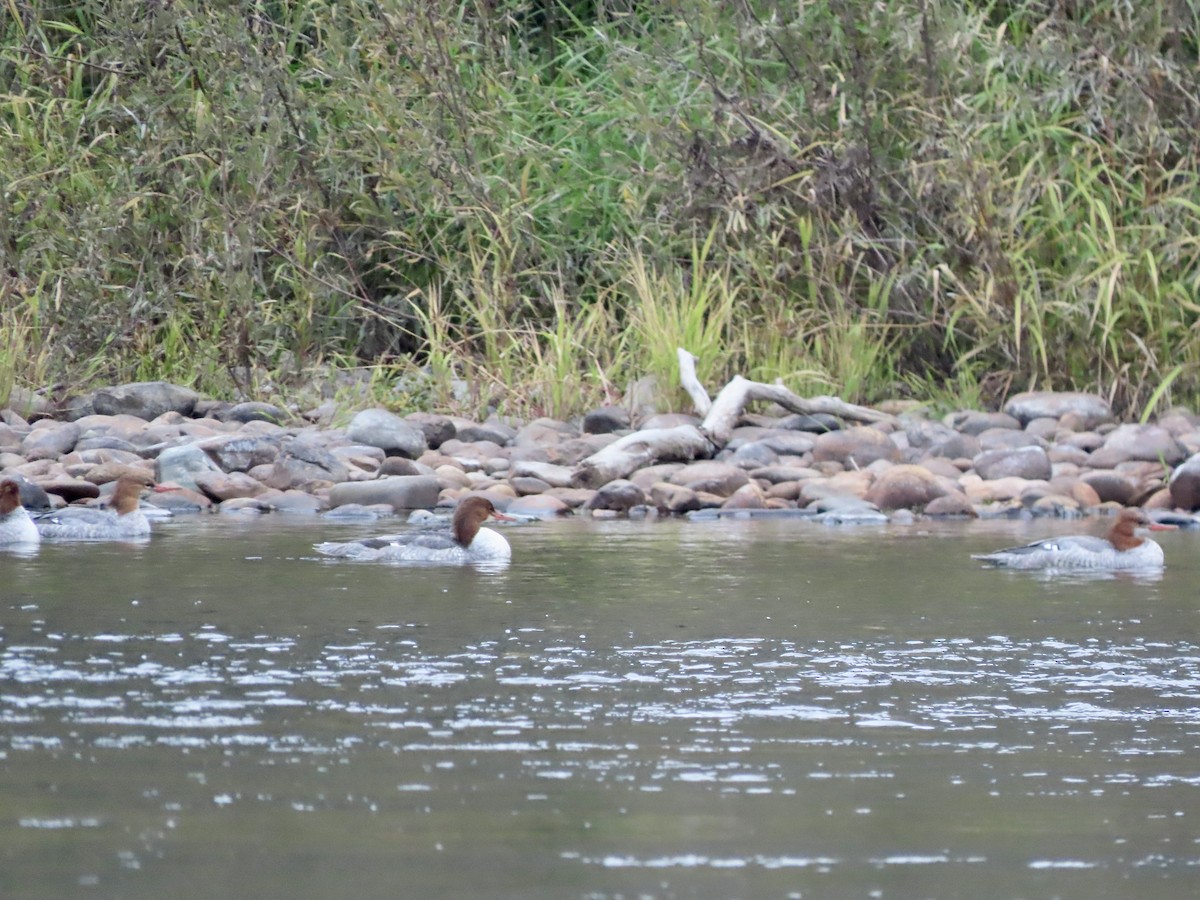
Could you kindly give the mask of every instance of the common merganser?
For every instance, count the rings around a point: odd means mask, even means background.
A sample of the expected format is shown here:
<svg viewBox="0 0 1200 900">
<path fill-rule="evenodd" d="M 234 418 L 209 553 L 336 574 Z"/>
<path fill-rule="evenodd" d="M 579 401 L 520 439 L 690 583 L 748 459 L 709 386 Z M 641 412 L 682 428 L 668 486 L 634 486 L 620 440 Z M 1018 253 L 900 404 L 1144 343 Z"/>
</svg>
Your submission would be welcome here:
<svg viewBox="0 0 1200 900">
<path fill-rule="evenodd" d="M 1046 539 L 1025 545 L 972 556 L 995 566 L 1022 569 L 1069 569 L 1114 570 L 1153 569 L 1164 567 L 1164 555 L 1160 544 L 1138 533 L 1145 530 L 1169 530 L 1175 526 L 1152 523 L 1142 509 L 1121 509 L 1108 533 L 1107 539 L 1084 535 L 1075 535 Z"/>
<path fill-rule="evenodd" d="M 103 509 L 71 506 L 36 518 L 35 524 L 43 537 L 82 540 L 118 540 L 143 537 L 150 534 L 150 524 L 139 505 L 141 489 L 145 486 L 133 477 L 123 476 L 118 480 L 110 502 L 111 509 Z"/>
<path fill-rule="evenodd" d="M 37 543 L 40 539 L 40 533 L 20 501 L 20 489 L 18 483 L 10 479 L 0 481 L 0 544 L 28 544 Z"/>
<path fill-rule="evenodd" d="M 386 535 L 348 542 L 327 542 L 314 545 L 316 551 L 330 556 L 360 560 L 425 561 L 443 563 L 501 562 L 511 559 L 511 548 L 507 540 L 497 532 L 480 526 L 488 519 L 514 521 L 511 517 L 497 511 L 489 499 L 479 496 L 470 496 L 463 500 L 455 510 L 450 531 L 420 532 Z"/>
</svg>

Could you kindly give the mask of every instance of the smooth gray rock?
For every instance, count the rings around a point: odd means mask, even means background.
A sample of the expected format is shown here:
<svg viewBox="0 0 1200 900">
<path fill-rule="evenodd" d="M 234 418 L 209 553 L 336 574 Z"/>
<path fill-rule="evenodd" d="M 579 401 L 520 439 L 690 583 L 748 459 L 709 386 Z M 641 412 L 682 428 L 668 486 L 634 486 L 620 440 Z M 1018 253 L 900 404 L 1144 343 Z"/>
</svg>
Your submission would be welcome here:
<svg viewBox="0 0 1200 900">
<path fill-rule="evenodd" d="M 161 381 L 132 383 L 100 389 L 92 395 L 91 404 L 96 414 L 111 415 L 127 414 L 150 421 L 167 412 L 176 412 L 185 417 L 190 417 L 199 398 L 198 394 L 189 388 Z"/>
<path fill-rule="evenodd" d="M 1092 452 L 1092 465 L 1096 467 L 1113 466 L 1125 461 L 1134 460 L 1161 462 L 1167 465 L 1175 465 L 1187 458 L 1186 450 L 1168 430 L 1158 425 L 1123 424 L 1106 434 L 1103 446 Z"/>
<path fill-rule="evenodd" d="M 349 469 L 344 463 L 323 447 L 311 441 L 295 439 L 283 443 L 279 454 L 274 461 L 270 476 L 264 481 L 268 486 L 281 490 L 295 489 L 312 482 L 327 481 L 337 483 L 349 480 Z"/>
<path fill-rule="evenodd" d="M 836 417 L 826 414 L 792 414 L 778 419 L 777 428 L 817 434 L 841 429 L 841 423 Z"/>
<path fill-rule="evenodd" d="M 1022 430 L 1014 430 L 1003 428 L 990 428 L 978 434 L 977 438 L 981 451 L 987 451 L 1013 449 L 1035 446 L 1045 449 L 1048 445 L 1045 439 L 1029 432 Z"/>
<path fill-rule="evenodd" d="M 405 416 L 405 420 L 421 430 L 430 449 L 438 449 L 442 443 L 455 437 L 456 433 L 455 425 L 449 417 L 437 414 L 421 412 L 416 412 Z"/>
<path fill-rule="evenodd" d="M 75 445 L 73 452 L 82 452 L 103 449 L 124 451 L 136 455 L 138 451 L 137 447 L 128 441 L 111 435 L 99 435 L 90 437 L 81 438 Z"/>
<path fill-rule="evenodd" d="M 813 447 L 813 460 L 818 461 L 834 461 L 863 468 L 880 459 L 895 462 L 901 460 L 900 448 L 884 433 L 866 426 L 857 426 L 848 429 L 817 435 Z"/>
<path fill-rule="evenodd" d="M 944 421 L 954 429 L 968 435 L 977 436 L 990 428 L 1004 428 L 1018 430 L 1022 427 L 1021 422 L 1014 417 L 1005 413 L 968 410 L 949 414 Z"/>
<path fill-rule="evenodd" d="M 196 476 L 202 473 L 221 473 L 221 469 L 205 451 L 195 444 L 189 444 L 165 449 L 155 457 L 155 481 L 159 483 L 172 482 L 198 491 Z"/>
<path fill-rule="evenodd" d="M 1013 476 L 1031 480 L 1048 480 L 1052 473 L 1052 466 L 1046 451 L 1038 446 L 1023 447 L 985 451 L 974 458 L 973 465 L 977 474 L 986 481 Z"/>
<path fill-rule="evenodd" d="M 291 418 L 290 414 L 284 409 L 269 403 L 253 401 L 249 401 L 236 404 L 218 412 L 216 418 L 221 421 L 245 423 L 253 421 L 264 421 L 279 424 L 285 422 Z"/>
<path fill-rule="evenodd" d="M 282 442 L 280 438 L 274 437 L 233 435 L 235 436 L 210 438 L 197 443 L 224 472 L 246 472 L 255 466 L 273 463 L 279 454 Z"/>
<path fill-rule="evenodd" d="M 750 443 L 744 444 L 726 457 L 721 457 L 732 464 L 744 469 L 751 470 L 777 464 L 780 454 L 762 441 L 755 441 Z"/>
<path fill-rule="evenodd" d="M 397 510 L 432 508 L 438 503 L 439 489 L 438 481 L 435 477 L 418 475 L 414 476 L 397 476 L 361 482 L 343 482 L 334 485 L 330 492 L 329 501 L 331 508 L 350 503 L 365 505 L 386 504 Z"/>
<path fill-rule="evenodd" d="M 551 487 L 570 487 L 573 471 L 570 467 L 528 460 L 514 460 L 510 472 L 510 477 L 533 477 L 541 480 Z"/>
<path fill-rule="evenodd" d="M 1111 418 L 1112 414 L 1111 408 L 1107 401 L 1099 395 L 1081 392 L 1033 391 L 1018 394 L 1009 399 L 1004 408 L 1004 412 L 1019 420 L 1023 425 L 1036 418 L 1047 417 L 1058 419 L 1067 414 L 1073 414 L 1092 424 Z"/>
<path fill-rule="evenodd" d="M 471 423 L 458 427 L 455 437 L 461 442 L 474 443 L 489 441 L 503 448 L 515 438 L 516 430 L 500 422 L 488 422 L 486 423 Z"/>
<path fill-rule="evenodd" d="M 670 476 L 668 481 L 672 484 L 686 487 L 693 491 L 714 494 L 720 497 L 727 497 L 743 486 L 749 483 L 749 477 L 743 469 L 730 463 L 711 461 L 700 461 L 688 464 Z"/>
<path fill-rule="evenodd" d="M 643 505 L 646 501 L 646 496 L 644 491 L 634 483 L 625 479 L 616 479 L 599 488 L 587 505 L 590 509 L 605 509 L 626 512 L 633 507 Z"/>
<path fill-rule="evenodd" d="M 30 461 L 45 459 L 56 459 L 74 449 L 82 431 L 75 422 L 50 423 L 46 420 L 42 420 L 48 423 L 34 428 L 21 441 L 20 454 Z"/>
<path fill-rule="evenodd" d="M 419 457 L 429 448 L 424 433 L 421 428 L 384 409 L 375 408 L 361 411 L 354 416 L 346 430 L 347 437 L 352 441 L 380 448 L 390 456 L 401 456 L 412 460 Z"/>
<path fill-rule="evenodd" d="M 605 434 L 625 430 L 631 428 L 631 417 L 628 410 L 620 406 L 607 406 L 592 410 L 585 414 L 582 424 L 582 431 L 587 434 Z"/>
</svg>

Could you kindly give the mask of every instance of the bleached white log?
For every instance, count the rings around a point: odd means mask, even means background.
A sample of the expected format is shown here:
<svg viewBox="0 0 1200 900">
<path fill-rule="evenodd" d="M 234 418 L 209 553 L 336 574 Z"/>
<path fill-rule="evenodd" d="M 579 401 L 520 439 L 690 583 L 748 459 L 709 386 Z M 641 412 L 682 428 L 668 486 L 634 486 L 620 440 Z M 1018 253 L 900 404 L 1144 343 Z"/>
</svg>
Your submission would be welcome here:
<svg viewBox="0 0 1200 900">
<path fill-rule="evenodd" d="M 716 450 L 701 430 L 692 424 L 664 428 L 644 429 L 625 436 L 603 448 L 577 465 L 571 482 L 579 487 L 598 488 L 613 480 L 625 477 L 640 468 L 662 461 L 688 461 L 700 458 L 709 458 Z"/>
<path fill-rule="evenodd" d="M 696 372 L 695 363 L 697 358 L 684 348 L 677 348 L 677 355 L 681 385 L 691 398 L 697 414 L 702 417 L 706 416 L 710 410 L 712 402 L 707 391 L 699 381 Z"/>
<path fill-rule="evenodd" d="M 659 462 L 710 458 L 727 444 L 746 405 L 755 400 L 771 401 L 792 412 L 811 415 L 828 414 L 858 422 L 880 422 L 894 420 L 889 414 L 829 397 L 802 398 L 781 385 L 774 385 L 750 381 L 739 375 L 735 375 L 712 402 L 695 375 L 695 357 L 680 347 L 677 351 L 681 380 L 704 419 L 699 426 L 689 425 L 642 430 L 621 438 L 579 463 L 574 470 L 571 481 L 576 486 L 597 488 L 613 480 L 626 477 L 638 469 Z"/>
<path fill-rule="evenodd" d="M 827 414 L 854 421 L 865 422 L 881 422 L 894 420 L 891 415 L 870 408 L 848 403 L 833 397 L 802 398 L 783 386 L 750 381 L 736 374 L 718 395 L 700 427 L 718 449 L 727 444 L 741 414 L 748 403 L 757 400 L 771 401 L 792 412 L 809 415 Z"/>
</svg>

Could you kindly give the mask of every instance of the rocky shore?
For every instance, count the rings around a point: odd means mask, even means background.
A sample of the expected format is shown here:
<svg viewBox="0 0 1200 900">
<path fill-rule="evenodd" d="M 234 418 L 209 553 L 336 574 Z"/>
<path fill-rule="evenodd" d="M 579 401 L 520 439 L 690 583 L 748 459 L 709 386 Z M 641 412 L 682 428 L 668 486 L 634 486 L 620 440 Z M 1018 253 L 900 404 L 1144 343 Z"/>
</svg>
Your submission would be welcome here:
<svg viewBox="0 0 1200 900">
<path fill-rule="evenodd" d="M 842 521 L 885 521 L 885 517 L 1074 516 L 1121 506 L 1138 506 L 1191 523 L 1200 504 L 1200 416 L 1174 409 L 1151 424 L 1119 423 L 1101 396 L 1043 391 L 1013 396 L 1000 412 L 960 411 L 936 419 L 901 408 L 871 426 L 846 424 L 831 416 L 760 412 L 742 415 L 728 442 L 707 460 L 657 460 L 599 486 L 585 477 L 583 462 L 631 431 L 699 423 L 696 417 L 667 413 L 632 422 L 628 410 L 614 406 L 594 410 L 577 420 L 475 421 L 420 411 L 401 416 L 376 407 L 355 411 L 344 429 L 328 425 L 336 410 L 328 405 L 301 416 L 267 403 L 224 403 L 165 382 L 145 382 L 103 389 L 56 413 L 19 408 L 0 411 L 0 476 L 19 481 L 24 505 L 36 509 L 102 500 L 120 476 L 134 473 L 150 487 L 142 502 L 177 514 L 195 511 L 367 515 L 452 505 L 466 493 L 484 493 L 502 510 L 525 516 L 722 515 L 778 510 Z"/>
</svg>

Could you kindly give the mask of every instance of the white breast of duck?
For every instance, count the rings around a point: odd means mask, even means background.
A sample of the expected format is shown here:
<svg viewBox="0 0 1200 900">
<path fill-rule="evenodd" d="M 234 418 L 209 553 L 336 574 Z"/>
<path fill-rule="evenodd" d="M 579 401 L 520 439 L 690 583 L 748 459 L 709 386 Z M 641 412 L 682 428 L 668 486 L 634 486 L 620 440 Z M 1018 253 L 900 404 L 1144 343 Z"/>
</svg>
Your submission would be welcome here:
<svg viewBox="0 0 1200 900">
<path fill-rule="evenodd" d="M 15 481 L 7 479 L 0 482 L 0 544 L 27 544 L 39 542 L 40 533 L 25 509 L 21 504 L 19 486 Z"/>
<path fill-rule="evenodd" d="M 126 476 L 119 479 L 110 502 L 111 509 L 101 509 L 86 507 L 69 507 L 37 518 L 36 525 L 43 537 L 80 540 L 106 540 L 142 537 L 150 534 L 150 523 L 140 508 L 140 496 L 143 485 L 136 479 Z"/>
<path fill-rule="evenodd" d="M 417 532 L 379 536 L 350 542 L 327 542 L 315 545 L 317 551 L 329 556 L 362 560 L 415 561 L 458 564 L 476 562 L 508 561 L 511 557 L 511 546 L 499 532 L 480 526 L 489 519 L 512 520 L 496 510 L 491 502 L 484 497 L 472 496 L 462 501 L 456 509 L 450 530 L 442 532 Z"/>
<path fill-rule="evenodd" d="M 1165 563 L 1161 545 L 1139 533 L 1146 529 L 1163 530 L 1172 527 L 1153 524 L 1140 509 L 1125 509 L 1119 513 L 1106 539 L 1083 535 L 1075 535 L 1043 540 L 1026 545 L 973 556 L 996 566 L 1020 569 L 1063 569 L 1124 570 L 1161 568 Z"/>
</svg>

